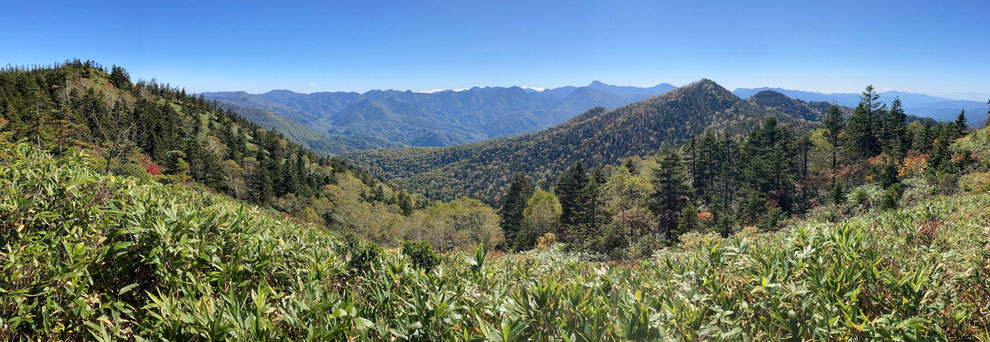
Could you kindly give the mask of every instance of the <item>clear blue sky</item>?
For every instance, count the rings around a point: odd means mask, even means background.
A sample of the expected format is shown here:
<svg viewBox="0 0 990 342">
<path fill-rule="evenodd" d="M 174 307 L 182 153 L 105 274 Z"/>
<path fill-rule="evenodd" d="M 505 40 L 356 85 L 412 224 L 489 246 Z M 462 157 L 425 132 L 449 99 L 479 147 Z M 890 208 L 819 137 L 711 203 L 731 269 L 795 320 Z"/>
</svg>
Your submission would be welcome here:
<svg viewBox="0 0 990 342">
<path fill-rule="evenodd" d="M 112 3 L 23 1 L 6 2 L 0 12 L 0 61 L 4 64 L 36 64 L 78 58 L 125 66 L 135 78 L 153 78 L 195 91 L 245 90 L 253 93 L 283 88 L 303 92 L 339 90 L 464 88 L 479 85 L 516 85 L 538 87 L 587 84 L 596 79 L 613 84 L 646 86 L 664 82 L 681 85 L 706 76 L 729 88 L 771 86 L 825 92 L 857 92 L 870 82 L 882 90 L 899 90 L 977 100 L 990 97 L 990 1 L 790 1 L 768 2 L 740 1 L 459 1 L 406 1 L 286 2 L 134 1 Z"/>
</svg>

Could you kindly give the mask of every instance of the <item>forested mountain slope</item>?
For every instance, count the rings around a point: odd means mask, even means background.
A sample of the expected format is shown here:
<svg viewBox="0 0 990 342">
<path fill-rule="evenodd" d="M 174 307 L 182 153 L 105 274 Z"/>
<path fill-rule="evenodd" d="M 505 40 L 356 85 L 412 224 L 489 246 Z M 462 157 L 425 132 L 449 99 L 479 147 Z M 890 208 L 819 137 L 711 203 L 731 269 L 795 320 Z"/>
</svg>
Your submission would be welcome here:
<svg viewBox="0 0 990 342">
<path fill-rule="evenodd" d="M 827 115 L 832 103 L 825 101 L 805 101 L 798 98 L 792 98 L 782 93 L 772 90 L 761 90 L 746 99 L 759 105 L 776 109 L 786 114 L 806 119 L 812 121 L 822 121 Z M 921 122 L 934 119 L 926 117 L 921 117 L 913 115 L 905 115 L 906 123 Z M 843 114 L 847 117 L 851 116 L 854 111 L 855 103 L 852 107 L 841 105 L 837 106 Z M 955 114 L 952 118 L 956 118 Z"/>
<path fill-rule="evenodd" d="M 75 60 L 62 65 L 29 69 L 9 68 L 0 72 L 0 127 L 12 140 L 26 140 L 57 155 L 75 149 L 90 149 L 101 158 L 103 169 L 117 173 L 159 177 L 164 182 L 196 182 L 218 192 L 263 205 L 274 205 L 278 199 L 291 194 L 297 198 L 322 198 L 324 186 L 335 183 L 338 176 L 348 175 L 360 179 L 366 186 L 373 187 L 382 184 L 369 174 L 341 160 L 322 157 L 286 140 L 280 135 L 266 130 L 236 114 L 218 107 L 213 102 L 185 94 L 184 90 L 163 84 L 141 81 L 133 84 L 123 68 L 115 67 L 107 71 L 94 62 Z"/>
<path fill-rule="evenodd" d="M 368 149 L 368 142 L 385 141 L 410 146 L 448 146 L 531 132 L 560 123 L 590 108 L 598 106 L 612 108 L 661 94 L 677 87 L 665 83 L 649 88 L 615 86 L 596 81 L 585 87 L 563 87 L 539 91 L 517 87 L 477 87 L 463 90 L 426 93 L 390 90 L 373 90 L 362 94 L 351 92 L 325 92 L 301 94 L 285 90 L 277 90 L 262 94 L 248 94 L 244 92 L 227 92 L 205 93 L 206 97 L 246 108 L 261 109 L 298 122 L 316 131 L 356 137 L 357 143 L 344 145 L 335 149 Z M 297 127 L 273 126 L 278 131 L 296 131 Z"/>
<path fill-rule="evenodd" d="M 891 104 L 895 98 L 899 98 L 903 103 L 904 108 L 907 114 L 917 117 L 928 117 L 941 121 L 949 121 L 955 118 L 960 111 L 965 110 L 975 126 L 980 127 L 987 117 L 986 103 L 981 101 L 955 100 L 922 94 L 894 91 L 880 92 L 879 100 Z M 809 102 L 816 102 L 833 103 L 847 107 L 855 107 L 859 99 L 859 94 L 853 93 L 833 93 L 829 94 L 805 91 L 763 87 L 764 88 L 738 88 L 733 91 L 735 95 L 746 98 L 763 91 L 771 91 L 783 94 L 791 98 Z"/>
<path fill-rule="evenodd" d="M 201 97 L 188 96 L 182 89 L 152 82 L 132 82 L 124 69 L 115 66 L 107 71 L 96 63 L 75 61 L 60 65 L 31 68 L 8 68 L 0 71 L 0 140 L 27 142 L 58 157 L 80 153 L 90 156 L 84 160 L 105 174 L 125 175 L 151 182 L 196 186 L 277 211 L 298 221 L 350 232 L 386 244 L 395 244 L 408 237 L 430 240 L 440 249 L 465 248 L 480 239 L 496 242 L 500 237 L 494 210 L 478 201 L 462 200 L 449 203 L 432 203 L 419 194 L 403 191 L 340 159 L 323 157 L 285 139 L 283 135 L 266 130 L 237 114 Z M 463 215 L 474 218 L 469 224 L 455 220 Z"/>
<path fill-rule="evenodd" d="M 773 108 L 785 113 L 811 121 L 821 121 L 828 112 L 830 104 L 826 102 L 818 101 L 807 102 L 797 99 L 793 99 L 781 93 L 770 90 L 763 90 L 747 98 L 750 101 L 759 105 Z M 846 107 L 842 107 L 848 114 L 852 112 L 851 108 Z"/>
<path fill-rule="evenodd" d="M 454 198 L 467 195 L 494 203 L 498 201 L 496 195 L 509 181 L 513 173 L 521 172 L 531 176 L 539 183 L 555 178 L 568 166 L 578 160 L 590 165 L 611 164 L 629 156 L 656 152 L 662 144 L 678 144 L 693 136 L 710 130 L 734 133 L 743 132 L 770 116 L 778 117 L 782 123 L 802 130 L 811 126 L 812 122 L 742 100 L 711 80 L 704 79 L 656 97 L 611 110 L 595 108 L 552 128 L 530 134 L 450 147 L 363 151 L 343 156 L 374 173 L 419 191 L 432 198 Z"/>
<path fill-rule="evenodd" d="M 338 155 L 359 150 L 383 148 L 399 148 L 405 146 L 400 143 L 391 142 L 381 138 L 361 137 L 339 134 L 331 134 L 314 130 L 301 123 L 283 116 L 277 115 L 263 109 L 251 108 L 231 103 L 223 102 L 219 106 L 232 112 L 263 128 L 275 131 L 283 136 L 288 140 L 298 144 L 307 149 L 325 156 Z"/>
</svg>

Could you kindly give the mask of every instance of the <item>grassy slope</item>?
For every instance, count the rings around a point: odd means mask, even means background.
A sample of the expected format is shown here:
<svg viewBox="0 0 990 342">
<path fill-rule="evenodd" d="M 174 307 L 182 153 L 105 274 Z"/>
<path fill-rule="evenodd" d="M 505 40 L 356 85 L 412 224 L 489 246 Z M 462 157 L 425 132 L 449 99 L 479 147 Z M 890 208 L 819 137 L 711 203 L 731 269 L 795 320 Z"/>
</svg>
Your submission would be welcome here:
<svg viewBox="0 0 990 342">
<path fill-rule="evenodd" d="M 24 145 L 0 148 L 0 339 L 142 338 L 259 340 L 264 339 L 373 339 L 462 340 L 480 337 L 511 340 L 528 337 L 539 340 L 562 335 L 576 340 L 723 339 L 850 339 L 961 340 L 990 338 L 990 210 L 990 194 L 984 189 L 951 197 L 937 197 L 922 206 L 864 215 L 833 223 L 812 221 L 797 223 L 778 233 L 742 234 L 729 239 L 691 235 L 679 246 L 637 263 L 610 264 L 585 261 L 554 249 L 501 257 L 448 254 L 437 271 L 427 274 L 412 267 L 406 258 L 391 250 L 367 266 L 355 261 L 358 254 L 335 234 L 295 224 L 222 196 L 179 186 L 137 183 L 134 179 L 98 175 L 77 158 L 57 161 Z"/>
</svg>

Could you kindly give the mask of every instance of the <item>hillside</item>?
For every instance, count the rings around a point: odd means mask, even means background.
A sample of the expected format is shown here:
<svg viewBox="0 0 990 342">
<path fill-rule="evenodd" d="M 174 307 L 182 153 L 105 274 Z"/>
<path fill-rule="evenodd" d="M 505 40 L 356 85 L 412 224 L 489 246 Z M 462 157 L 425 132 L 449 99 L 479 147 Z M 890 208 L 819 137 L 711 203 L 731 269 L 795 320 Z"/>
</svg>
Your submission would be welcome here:
<svg viewBox="0 0 990 342">
<path fill-rule="evenodd" d="M 470 247 L 476 241 L 498 241 L 501 237 L 495 210 L 477 201 L 465 199 L 446 203 L 428 201 L 422 195 L 402 190 L 341 159 L 323 157 L 287 140 L 283 134 L 266 130 L 232 111 L 217 106 L 211 101 L 187 95 L 183 90 L 166 85 L 144 82 L 132 83 L 124 69 L 116 66 L 107 71 L 96 63 L 75 60 L 66 64 L 28 69 L 10 68 L 0 71 L 0 141 L 29 142 L 37 148 L 60 157 L 83 154 L 87 163 L 104 174 L 133 177 L 149 182 L 195 186 L 202 190 L 229 196 L 280 213 L 297 221 L 353 233 L 357 236 L 388 245 L 395 245 L 407 238 L 416 237 L 429 241 L 442 250 Z M 469 225 L 456 220 L 465 215 L 474 218 Z M 278 120 L 264 112 L 246 111 Z M 428 226 L 432 237 L 422 231 Z"/>
<path fill-rule="evenodd" d="M 965 110 L 974 125 L 979 128 L 987 118 L 986 103 L 981 101 L 953 100 L 929 95 L 896 91 L 879 92 L 880 100 L 889 104 L 896 98 L 900 98 L 907 114 L 918 117 L 928 117 L 940 121 L 949 121 L 954 120 L 961 110 Z M 735 95 L 745 98 L 764 91 L 771 91 L 783 94 L 791 98 L 809 102 L 816 102 L 835 103 L 841 106 L 855 107 L 859 100 L 860 93 L 833 93 L 829 94 L 805 91 L 763 87 L 765 88 L 738 88 L 733 91 Z"/>
<path fill-rule="evenodd" d="M 260 109 L 299 122 L 315 131 L 351 136 L 358 140 L 353 144 L 343 141 L 344 145 L 334 150 L 368 149 L 368 142 L 386 141 L 407 146 L 448 146 L 532 132 L 560 123 L 590 108 L 599 106 L 613 108 L 661 94 L 677 87 L 667 84 L 647 88 L 615 86 L 596 81 L 585 87 L 563 87 L 538 91 L 516 87 L 476 87 L 464 90 L 426 93 L 390 90 L 373 90 L 360 94 L 352 92 L 324 92 L 301 94 L 285 90 L 277 90 L 262 94 L 249 94 L 242 92 L 204 93 L 206 97 L 245 108 Z M 290 124 L 269 121 L 277 131 L 298 131 Z M 314 144 L 299 139 L 297 143 Z M 246 115 L 249 119 L 257 116 Z"/>
<path fill-rule="evenodd" d="M 826 102 L 816 101 L 810 102 L 806 102 L 799 99 L 793 99 L 781 93 L 770 90 L 763 90 L 747 98 L 750 101 L 759 105 L 773 108 L 790 115 L 812 121 L 821 121 L 827 115 L 830 104 Z M 853 112 L 847 107 L 845 107 L 847 115 Z"/>
<path fill-rule="evenodd" d="M 316 153 L 326 156 L 338 155 L 359 150 L 386 148 L 399 148 L 405 146 L 400 143 L 390 142 L 384 139 L 368 137 L 358 137 L 340 134 L 332 134 L 314 130 L 299 122 L 272 113 L 263 109 L 250 108 L 230 103 L 224 102 L 219 105 L 225 109 L 232 112 L 265 129 L 276 131 L 288 140 Z"/>
<path fill-rule="evenodd" d="M 283 136 L 265 129 L 200 97 L 188 96 L 184 90 L 161 84 L 144 82 L 132 83 L 126 71 L 119 67 L 106 70 L 94 62 L 76 60 L 63 65 L 29 69 L 8 68 L 0 72 L 0 129 L 13 140 L 27 140 L 44 149 L 60 154 L 80 149 L 92 150 L 105 172 L 157 178 L 163 182 L 201 184 L 214 191 L 259 204 L 280 207 L 279 200 L 287 196 L 308 202 L 325 196 L 323 187 L 336 183 L 338 177 L 355 177 L 370 189 L 383 184 L 368 173 L 341 160 L 322 157 L 286 140 Z M 293 215 L 308 206 L 294 205 Z"/>
<path fill-rule="evenodd" d="M 164 185 L 93 172 L 77 155 L 59 161 L 24 144 L 0 148 L 0 240 L 7 244 L 0 265 L 0 340 L 376 340 L 413 339 L 444 341 L 551 339 L 569 335 L 574 340 L 869 340 L 984 340 L 990 337 L 990 283 L 985 275 L 990 271 L 990 211 L 990 188 L 931 198 L 905 209 L 872 211 L 833 223 L 828 215 L 790 224 L 778 232 L 763 233 L 747 230 L 730 237 L 693 233 L 677 244 L 631 263 L 594 262 L 549 245 L 532 252 L 497 257 L 484 253 L 419 254 L 413 245 L 392 251 L 286 220 L 228 198 L 176 185 Z"/>
<path fill-rule="evenodd" d="M 595 108 L 552 128 L 525 135 L 451 147 L 363 151 L 342 156 L 374 173 L 421 192 L 431 198 L 449 199 L 467 195 L 492 203 L 497 202 L 496 196 L 509 181 L 514 173 L 521 172 L 531 176 L 540 184 L 556 178 L 565 168 L 579 160 L 591 166 L 613 164 L 627 157 L 655 152 L 664 144 L 680 144 L 693 135 L 699 135 L 708 130 L 742 133 L 771 116 L 778 117 L 782 123 L 798 128 L 810 128 L 812 123 L 741 99 L 711 80 L 705 79 L 658 96 L 611 110 Z"/>
</svg>

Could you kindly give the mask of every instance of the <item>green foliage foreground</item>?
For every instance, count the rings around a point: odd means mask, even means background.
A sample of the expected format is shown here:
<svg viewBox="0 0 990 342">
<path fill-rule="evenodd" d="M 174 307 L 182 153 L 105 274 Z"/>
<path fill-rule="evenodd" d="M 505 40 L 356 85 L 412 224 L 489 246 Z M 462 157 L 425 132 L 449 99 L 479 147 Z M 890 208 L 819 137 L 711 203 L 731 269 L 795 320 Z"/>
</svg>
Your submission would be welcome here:
<svg viewBox="0 0 990 342">
<path fill-rule="evenodd" d="M 882 212 L 833 224 L 810 221 L 774 233 L 726 238 L 689 234 L 678 247 L 657 252 L 651 259 L 631 264 L 589 262 L 557 248 L 495 258 L 479 248 L 474 255 L 446 254 L 430 273 L 396 250 L 372 253 L 333 233 L 291 223 L 228 198 L 176 185 L 142 184 L 135 179 L 103 176 L 87 168 L 79 156 L 57 160 L 26 145 L 0 148 L 0 340 L 102 339 L 243 340 L 323 339 L 336 340 L 567 340 L 582 341 L 680 339 L 685 340 L 890 340 L 987 340 L 990 323 L 990 227 L 990 196 L 986 192 L 933 199 L 927 206 Z M 352 257 L 370 257 L 372 262 L 351 263 Z"/>
</svg>

